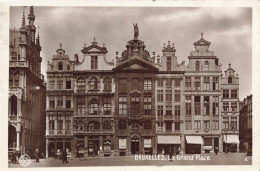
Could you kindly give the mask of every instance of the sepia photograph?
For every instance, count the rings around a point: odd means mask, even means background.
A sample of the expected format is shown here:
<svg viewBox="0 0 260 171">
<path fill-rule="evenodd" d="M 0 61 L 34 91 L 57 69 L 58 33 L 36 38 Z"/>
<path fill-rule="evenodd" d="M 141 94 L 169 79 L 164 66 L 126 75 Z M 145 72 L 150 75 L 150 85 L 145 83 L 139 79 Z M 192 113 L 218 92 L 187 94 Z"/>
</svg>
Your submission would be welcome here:
<svg viewBox="0 0 260 171">
<path fill-rule="evenodd" d="M 155 166 L 252 165 L 254 144 L 252 134 L 252 27 L 253 7 L 135 7 L 127 6 L 121 7 L 89 6 L 9 6 L 9 46 L 8 70 L 8 115 L 8 130 L 4 130 L 8 139 L 7 154 L 8 168 L 76 167 L 117 166 Z"/>
</svg>

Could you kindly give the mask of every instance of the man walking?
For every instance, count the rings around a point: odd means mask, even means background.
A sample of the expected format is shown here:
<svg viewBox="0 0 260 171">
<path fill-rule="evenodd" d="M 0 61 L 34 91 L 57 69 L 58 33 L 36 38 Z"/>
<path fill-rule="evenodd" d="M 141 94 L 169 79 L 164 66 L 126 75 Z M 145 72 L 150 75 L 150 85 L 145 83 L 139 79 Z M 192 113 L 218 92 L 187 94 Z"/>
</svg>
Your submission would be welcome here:
<svg viewBox="0 0 260 171">
<path fill-rule="evenodd" d="M 217 146 L 216 146 L 214 150 L 216 155 L 218 154 L 219 150 Z"/>
<path fill-rule="evenodd" d="M 36 149 L 34 155 L 35 155 L 36 163 L 39 162 L 39 151 L 40 150 Z"/>
<path fill-rule="evenodd" d="M 63 165 L 66 160 L 66 163 L 68 163 L 67 157 L 67 153 L 65 149 L 64 149 L 62 153 L 62 157 Z"/>
</svg>

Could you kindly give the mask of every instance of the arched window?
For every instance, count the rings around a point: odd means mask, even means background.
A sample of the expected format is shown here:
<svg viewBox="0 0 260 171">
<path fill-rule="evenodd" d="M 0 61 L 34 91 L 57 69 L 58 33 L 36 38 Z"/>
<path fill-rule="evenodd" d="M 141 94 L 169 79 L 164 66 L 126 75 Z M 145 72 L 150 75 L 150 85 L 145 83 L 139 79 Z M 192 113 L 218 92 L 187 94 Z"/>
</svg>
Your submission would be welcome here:
<svg viewBox="0 0 260 171">
<path fill-rule="evenodd" d="M 99 113 L 99 106 L 97 100 L 92 100 L 90 103 L 90 115 L 98 115 Z"/>
<path fill-rule="evenodd" d="M 17 115 L 17 96 L 13 95 L 12 95 L 10 99 L 11 105 L 10 110 L 11 108 L 10 114 L 13 115 Z"/>
<path fill-rule="evenodd" d="M 83 132 L 84 128 L 84 123 L 85 122 L 81 121 L 79 122 L 78 123 L 77 128 L 78 130 L 82 130 Z"/>
<path fill-rule="evenodd" d="M 108 130 L 111 129 L 111 123 L 109 121 L 105 121 L 103 124 L 103 128 L 104 130 Z"/>
<path fill-rule="evenodd" d="M 99 122 L 95 121 L 90 121 L 92 122 L 89 122 L 88 126 L 88 130 L 97 130 L 101 127 L 100 126 Z"/>
<path fill-rule="evenodd" d="M 111 79 L 109 78 L 105 78 L 104 81 L 104 90 L 111 90 Z"/>
<path fill-rule="evenodd" d="M 95 90 L 99 89 L 98 88 L 98 83 L 97 78 L 93 77 L 92 79 L 91 77 L 90 84 L 90 89 Z"/>
<path fill-rule="evenodd" d="M 58 70 L 63 70 L 63 66 L 62 62 L 59 62 L 58 65 Z"/>
<path fill-rule="evenodd" d="M 205 61 L 205 70 L 209 70 L 209 62 L 207 61 Z"/>
<path fill-rule="evenodd" d="M 228 83 L 232 83 L 232 77 L 230 75 L 228 78 Z"/>
<path fill-rule="evenodd" d="M 196 71 L 199 71 L 200 69 L 200 62 L 198 61 L 196 61 Z"/>
</svg>

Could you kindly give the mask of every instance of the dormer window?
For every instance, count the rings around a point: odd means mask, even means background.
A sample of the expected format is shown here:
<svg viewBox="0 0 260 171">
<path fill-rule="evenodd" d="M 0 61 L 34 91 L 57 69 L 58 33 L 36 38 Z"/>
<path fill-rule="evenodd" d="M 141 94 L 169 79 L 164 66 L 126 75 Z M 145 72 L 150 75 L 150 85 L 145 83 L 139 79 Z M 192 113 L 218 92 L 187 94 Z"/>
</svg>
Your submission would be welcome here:
<svg viewBox="0 0 260 171">
<path fill-rule="evenodd" d="M 63 66 L 62 62 L 59 62 L 58 65 L 58 70 L 63 70 Z"/>
<path fill-rule="evenodd" d="M 228 78 L 228 82 L 229 84 L 232 83 L 232 77 L 230 75 Z"/>
<path fill-rule="evenodd" d="M 98 57 L 96 56 L 91 56 L 91 69 L 98 69 Z"/>
<path fill-rule="evenodd" d="M 207 61 L 205 61 L 205 70 L 209 70 L 209 62 Z"/>
</svg>

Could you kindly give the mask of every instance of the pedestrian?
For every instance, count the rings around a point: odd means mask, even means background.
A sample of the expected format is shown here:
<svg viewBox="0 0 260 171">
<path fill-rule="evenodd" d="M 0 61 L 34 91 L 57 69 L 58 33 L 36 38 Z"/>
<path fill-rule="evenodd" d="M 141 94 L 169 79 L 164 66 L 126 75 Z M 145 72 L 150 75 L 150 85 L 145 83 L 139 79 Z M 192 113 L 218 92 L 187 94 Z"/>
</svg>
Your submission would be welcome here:
<svg viewBox="0 0 260 171">
<path fill-rule="evenodd" d="M 153 149 L 151 148 L 150 148 L 150 153 L 151 157 L 153 153 Z"/>
<path fill-rule="evenodd" d="M 11 156 L 11 163 L 12 163 L 16 164 L 16 150 L 14 149 Z"/>
<path fill-rule="evenodd" d="M 214 150 L 216 155 L 218 154 L 219 150 L 217 146 L 216 146 Z"/>
<path fill-rule="evenodd" d="M 36 159 L 36 163 L 39 162 L 39 150 L 37 148 L 34 153 L 35 159 Z"/>
<path fill-rule="evenodd" d="M 64 165 L 64 162 L 68 163 L 67 157 L 67 153 L 65 149 L 64 149 L 62 153 L 62 160 Z"/>
<path fill-rule="evenodd" d="M 170 161 L 174 161 L 172 160 L 173 154 L 173 152 L 171 148 L 170 147 L 169 153 Z"/>
</svg>

